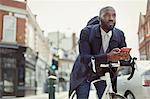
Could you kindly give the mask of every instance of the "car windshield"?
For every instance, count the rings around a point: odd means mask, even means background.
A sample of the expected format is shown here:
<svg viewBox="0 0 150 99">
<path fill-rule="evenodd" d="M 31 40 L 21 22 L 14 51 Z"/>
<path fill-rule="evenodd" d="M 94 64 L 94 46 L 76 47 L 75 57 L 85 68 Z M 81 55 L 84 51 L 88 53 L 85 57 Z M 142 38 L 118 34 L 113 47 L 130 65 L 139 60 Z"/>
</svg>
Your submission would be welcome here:
<svg viewBox="0 0 150 99">
<path fill-rule="evenodd" d="M 144 72 L 143 76 L 144 75 L 150 75 L 150 70 L 146 70 L 148 71 Z"/>
<path fill-rule="evenodd" d="M 127 75 L 131 73 L 131 67 L 122 66 L 119 71 L 118 73 L 118 77 L 120 75 Z"/>
</svg>

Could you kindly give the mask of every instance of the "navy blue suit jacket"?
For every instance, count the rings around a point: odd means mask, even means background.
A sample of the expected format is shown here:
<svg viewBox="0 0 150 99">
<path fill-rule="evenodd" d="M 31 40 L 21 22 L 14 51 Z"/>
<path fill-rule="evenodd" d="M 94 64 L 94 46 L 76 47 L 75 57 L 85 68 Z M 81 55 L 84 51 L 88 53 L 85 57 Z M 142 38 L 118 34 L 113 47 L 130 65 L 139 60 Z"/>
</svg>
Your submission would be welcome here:
<svg viewBox="0 0 150 99">
<path fill-rule="evenodd" d="M 88 26 L 83 29 L 82 30 L 80 35 L 79 46 L 79 55 L 76 60 L 73 67 L 70 77 L 70 84 L 69 97 L 73 91 L 85 80 L 86 80 L 89 72 L 88 71 L 88 63 L 89 63 L 91 59 L 91 55 L 92 56 L 98 57 L 96 58 L 96 62 L 102 63 L 106 63 L 107 61 L 107 55 L 105 54 L 100 54 L 100 50 L 102 45 L 102 39 L 100 29 L 100 25 L 98 24 L 96 25 L 92 25 Z M 119 48 L 126 47 L 125 37 L 123 32 L 120 30 L 116 28 L 114 28 L 112 32 L 112 38 L 111 36 L 108 48 L 106 52 L 110 52 L 113 48 Z"/>
</svg>

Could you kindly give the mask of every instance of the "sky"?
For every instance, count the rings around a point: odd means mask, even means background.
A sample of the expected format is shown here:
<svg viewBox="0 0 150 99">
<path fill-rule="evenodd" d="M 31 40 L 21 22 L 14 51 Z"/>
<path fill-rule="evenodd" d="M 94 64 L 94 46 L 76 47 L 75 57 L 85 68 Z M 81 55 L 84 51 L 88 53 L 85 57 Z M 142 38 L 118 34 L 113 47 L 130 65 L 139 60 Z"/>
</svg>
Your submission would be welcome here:
<svg viewBox="0 0 150 99">
<path fill-rule="evenodd" d="M 80 33 L 81 29 L 85 27 L 88 21 L 89 20 L 93 17 L 99 14 L 99 10 L 104 7 L 107 6 L 111 6 L 115 8 L 116 12 L 116 18 L 117 22 L 116 23 L 116 27 L 122 30 L 125 34 L 128 47 L 132 48 L 131 55 L 139 58 L 138 43 L 138 38 L 137 34 L 138 30 L 139 16 L 140 12 L 145 15 L 147 4 L 147 0 L 27 0 L 27 3 L 32 12 L 32 13 L 37 15 L 37 21 L 41 28 L 41 29 L 45 31 L 45 35 L 49 32 L 55 32 L 57 31 L 65 33 L 67 36 L 71 36 L 72 32 L 76 33 L 77 37 L 79 38 Z"/>
</svg>

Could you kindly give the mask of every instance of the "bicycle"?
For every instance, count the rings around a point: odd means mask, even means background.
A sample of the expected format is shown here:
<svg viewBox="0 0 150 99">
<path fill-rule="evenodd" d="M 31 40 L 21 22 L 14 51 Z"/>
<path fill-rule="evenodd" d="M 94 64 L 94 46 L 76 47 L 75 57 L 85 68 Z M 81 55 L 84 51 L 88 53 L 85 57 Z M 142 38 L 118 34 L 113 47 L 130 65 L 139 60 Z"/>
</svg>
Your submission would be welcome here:
<svg viewBox="0 0 150 99">
<path fill-rule="evenodd" d="M 107 72 L 104 74 L 106 75 L 99 78 L 101 79 L 95 80 L 91 83 L 99 82 L 97 81 L 105 80 L 106 82 L 106 87 L 102 97 L 102 99 L 127 99 L 123 96 L 119 95 L 119 94 L 114 92 L 112 89 L 112 85 L 111 81 L 110 74 L 111 73 Z M 131 66 L 132 70 L 131 74 L 128 78 L 129 81 L 133 76 L 135 68 L 134 66 L 136 58 L 133 58 L 130 64 L 124 63 L 125 64 L 121 64 L 121 65 L 128 66 Z M 120 65 L 120 64 L 119 63 L 110 63 L 106 64 L 101 64 L 100 67 L 102 68 L 106 68 L 106 67 L 110 68 L 115 67 L 120 67 Z M 93 58 L 91 58 L 92 68 L 94 73 L 95 72 L 96 73 L 95 59 Z"/>
</svg>

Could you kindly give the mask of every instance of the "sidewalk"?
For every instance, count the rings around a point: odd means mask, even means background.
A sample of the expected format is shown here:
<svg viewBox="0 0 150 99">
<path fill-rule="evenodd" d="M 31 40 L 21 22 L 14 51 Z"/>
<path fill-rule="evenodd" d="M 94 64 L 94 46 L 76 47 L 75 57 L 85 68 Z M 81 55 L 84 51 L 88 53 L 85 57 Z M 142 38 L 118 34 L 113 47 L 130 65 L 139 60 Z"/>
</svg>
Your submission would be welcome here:
<svg viewBox="0 0 150 99">
<path fill-rule="evenodd" d="M 3 99 L 49 99 L 49 94 L 47 93 L 44 93 L 36 95 L 32 96 L 20 97 L 7 96 L 2 98 Z M 55 93 L 55 98 L 58 99 L 67 99 L 68 95 L 67 97 L 68 93 L 69 92 L 58 92 L 60 93 Z"/>
<path fill-rule="evenodd" d="M 48 93 L 43 93 L 41 94 L 36 95 L 32 96 L 20 97 L 4 97 L 1 99 L 49 99 Z M 57 93 L 59 92 L 55 93 L 55 99 L 68 99 L 68 92 L 67 91 L 65 92 L 61 92 Z M 89 99 L 98 99 L 96 98 L 96 94 L 95 90 L 91 90 L 93 91 L 90 91 L 90 94 Z M 76 99 L 76 97 L 73 98 Z"/>
</svg>

